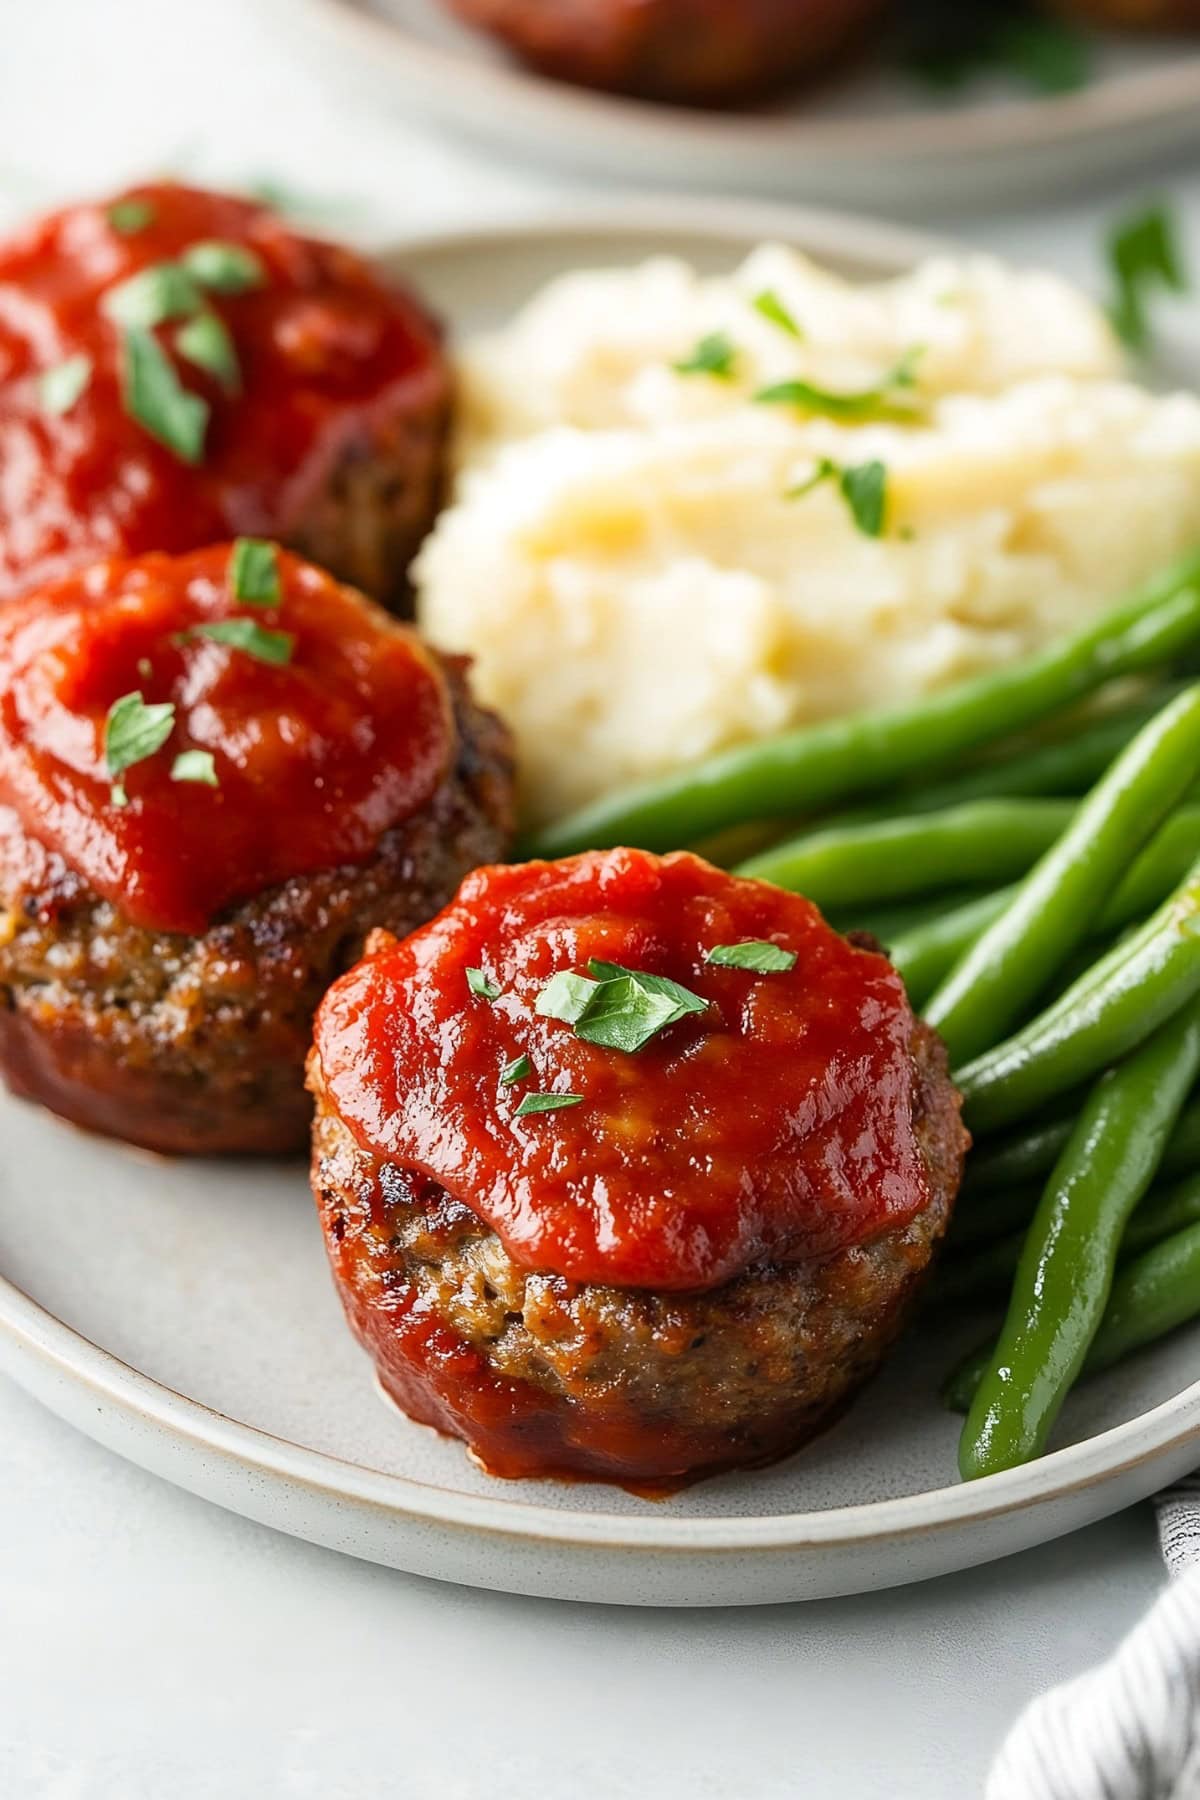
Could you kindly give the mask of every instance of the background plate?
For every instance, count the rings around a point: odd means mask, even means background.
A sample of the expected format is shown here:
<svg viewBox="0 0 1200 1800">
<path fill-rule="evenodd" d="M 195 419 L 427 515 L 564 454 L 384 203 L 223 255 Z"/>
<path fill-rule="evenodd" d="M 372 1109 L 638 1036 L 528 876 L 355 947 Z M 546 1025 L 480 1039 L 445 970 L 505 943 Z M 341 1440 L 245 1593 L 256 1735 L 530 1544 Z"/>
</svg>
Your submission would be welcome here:
<svg viewBox="0 0 1200 1800">
<path fill-rule="evenodd" d="M 901 73 L 867 68 L 772 109 L 718 114 L 591 93 L 524 71 L 479 34 L 454 24 L 435 0 L 259 0 L 326 70 L 333 56 L 341 73 L 376 103 L 443 123 L 468 137 L 487 139 L 556 170 L 571 166 L 630 182 L 783 195 L 911 214 L 1060 190 L 1125 173 L 1174 149 L 1200 141 L 1200 52 L 1196 39 L 1099 42 L 1094 81 L 1082 91 L 1040 98 L 999 81 L 976 85 L 948 102 Z"/>
<path fill-rule="evenodd" d="M 1079 1392 L 1065 1414 L 1057 1450 L 1039 1463 L 968 1486 L 955 1485 L 956 1422 L 939 1406 L 936 1384 L 958 1349 L 939 1321 L 913 1332 L 848 1416 L 801 1455 L 768 1471 L 710 1481 L 670 1501 L 651 1505 L 608 1486 L 495 1482 L 474 1469 L 459 1446 L 405 1420 L 379 1401 L 367 1362 L 343 1327 L 302 1166 L 164 1161 L 86 1136 L 6 1098 L 0 1107 L 0 1364 L 67 1419 L 151 1469 L 264 1523 L 394 1567 L 476 1584 L 562 1598 L 679 1605 L 759 1603 L 853 1592 L 923 1578 L 1025 1548 L 1134 1502 L 1200 1459 L 1199 1331 L 1184 1333 Z M 595 216 L 414 244 L 393 257 L 460 330 L 495 320 L 558 268 L 633 261 L 655 249 L 679 252 L 708 267 L 727 266 L 760 236 L 783 236 L 855 275 L 896 271 L 928 247 L 919 239 L 833 216 L 672 204 Z"/>
</svg>

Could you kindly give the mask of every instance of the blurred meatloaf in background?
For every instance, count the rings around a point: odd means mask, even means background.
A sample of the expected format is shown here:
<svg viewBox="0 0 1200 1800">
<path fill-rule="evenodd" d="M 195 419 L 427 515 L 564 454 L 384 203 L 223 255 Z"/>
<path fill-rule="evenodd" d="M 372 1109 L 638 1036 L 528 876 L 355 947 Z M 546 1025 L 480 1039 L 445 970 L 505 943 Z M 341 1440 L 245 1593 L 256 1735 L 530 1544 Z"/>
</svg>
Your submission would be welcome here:
<svg viewBox="0 0 1200 1800">
<path fill-rule="evenodd" d="M 644 98 L 702 105 L 730 104 L 775 92 L 823 70 L 862 37 L 883 9 L 882 0 L 446 0 L 458 16 L 495 36 L 524 61 L 548 75 L 570 82 Z"/>
</svg>

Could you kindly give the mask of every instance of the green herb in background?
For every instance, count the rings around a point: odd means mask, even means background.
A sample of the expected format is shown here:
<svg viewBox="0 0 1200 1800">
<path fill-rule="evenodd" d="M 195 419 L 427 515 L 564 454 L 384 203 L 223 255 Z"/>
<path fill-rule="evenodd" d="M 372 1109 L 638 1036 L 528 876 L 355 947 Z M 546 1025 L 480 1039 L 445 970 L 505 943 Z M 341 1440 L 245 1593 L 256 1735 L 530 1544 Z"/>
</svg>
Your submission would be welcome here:
<svg viewBox="0 0 1200 1800">
<path fill-rule="evenodd" d="M 1031 5 L 1014 4 L 1014 0 L 908 0 L 898 33 L 897 59 L 929 87 L 951 92 L 976 78 L 996 73 L 1014 78 L 1037 93 L 1058 94 L 1085 87 L 1092 73 L 1092 47 L 1082 30 L 1067 21 L 1044 16 Z"/>
<path fill-rule="evenodd" d="M 213 753 L 207 751 L 194 749 L 178 753 L 171 768 L 171 780 L 176 782 L 201 784 L 216 788 L 220 785 L 215 769 Z"/>
<path fill-rule="evenodd" d="M 126 411 L 152 436 L 185 463 L 193 465 L 201 463 L 210 408 L 205 400 L 182 387 L 172 363 L 150 330 L 130 328 L 124 337 L 123 400 Z"/>
<path fill-rule="evenodd" d="M 41 372 L 37 379 L 40 402 L 44 411 L 53 415 L 63 415 L 70 411 L 90 383 L 93 370 L 92 359 L 85 353 L 79 353 L 54 366 Z"/>
<path fill-rule="evenodd" d="M 223 294 L 236 294 L 265 285 L 267 277 L 265 266 L 256 252 L 243 244 L 221 240 L 204 240 L 189 246 L 182 255 L 181 262 L 188 275 L 204 287 Z"/>
<path fill-rule="evenodd" d="M 230 395 L 237 394 L 241 385 L 240 367 L 231 335 L 224 323 L 217 315 L 206 311 L 199 314 L 180 326 L 175 335 L 175 347 L 185 359 L 214 377 L 222 388 Z"/>
<path fill-rule="evenodd" d="M 129 198 L 115 201 L 107 210 L 107 219 L 112 228 L 121 235 L 134 235 L 155 220 L 155 209 L 152 203 L 144 199 Z"/>
<path fill-rule="evenodd" d="M 840 419 L 864 420 L 875 418 L 893 418 L 911 415 L 916 408 L 901 401 L 900 396 L 915 386 L 917 365 L 924 352 L 924 346 L 912 346 L 873 387 L 855 392 L 842 392 L 826 389 L 801 378 L 786 380 L 759 390 L 752 397 L 757 404 L 787 405 Z"/>
<path fill-rule="evenodd" d="M 702 338 L 688 356 L 676 362 L 672 366 L 677 374 L 706 374 L 719 379 L 732 379 L 736 361 L 736 349 L 725 332 L 714 332 Z"/>
<path fill-rule="evenodd" d="M 243 652 L 264 663 L 279 666 L 287 664 L 290 660 L 294 649 L 295 639 L 293 633 L 265 628 L 250 618 L 231 618 L 203 623 L 192 627 L 188 635 L 211 640 Z"/>
<path fill-rule="evenodd" d="M 856 526 L 864 535 L 875 538 L 882 537 L 886 518 L 887 490 L 887 467 L 876 459 L 860 465 L 841 466 L 829 458 L 821 457 L 817 462 L 811 475 L 785 492 L 784 498 L 790 501 L 802 499 L 827 480 L 835 481 Z"/>
<path fill-rule="evenodd" d="M 268 540 L 242 537 L 236 539 L 230 555 L 228 578 L 232 596 L 242 603 L 267 605 L 279 601 L 281 593 L 277 546 Z"/>
<path fill-rule="evenodd" d="M 191 273 L 178 262 L 164 261 L 144 268 L 107 290 L 101 303 L 102 309 L 108 317 L 126 328 L 148 329 L 174 318 L 186 318 L 201 310 L 204 304 L 203 295 Z"/>
<path fill-rule="evenodd" d="M 777 326 L 795 339 L 802 340 L 805 334 L 785 304 L 774 290 L 763 290 L 754 297 L 752 304 L 761 316 Z"/>
<path fill-rule="evenodd" d="M 1113 325 L 1123 339 L 1134 348 L 1143 348 L 1149 340 L 1148 300 L 1156 288 L 1178 293 L 1187 292 L 1190 286 L 1174 218 L 1165 205 L 1157 203 L 1117 221 L 1106 238 L 1107 256 L 1116 291 L 1109 310 Z"/>
</svg>

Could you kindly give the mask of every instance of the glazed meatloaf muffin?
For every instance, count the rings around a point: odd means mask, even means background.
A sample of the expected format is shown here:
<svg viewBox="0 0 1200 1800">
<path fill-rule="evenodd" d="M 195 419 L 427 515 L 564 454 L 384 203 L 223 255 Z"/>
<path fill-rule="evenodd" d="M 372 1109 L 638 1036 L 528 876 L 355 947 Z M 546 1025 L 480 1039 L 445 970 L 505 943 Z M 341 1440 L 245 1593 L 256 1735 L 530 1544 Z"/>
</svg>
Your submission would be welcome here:
<svg viewBox="0 0 1200 1800">
<path fill-rule="evenodd" d="M 406 570 L 439 505 L 450 408 L 450 377 L 438 330 L 417 298 L 345 249 L 300 236 L 265 207 L 224 195 L 166 184 L 137 188 L 108 201 L 74 206 L 28 226 L 0 246 L 0 600 L 104 555 L 186 550 L 244 533 L 283 540 L 390 607 L 407 603 Z"/>
<path fill-rule="evenodd" d="M 334 1275 L 351 1326 L 375 1362 L 382 1385 L 413 1418 L 463 1438 L 486 1469 L 502 1476 L 578 1475 L 661 1491 L 729 1467 L 762 1464 L 795 1450 L 838 1413 L 894 1340 L 952 1211 L 967 1141 L 939 1039 L 912 1016 L 899 978 L 883 956 L 838 937 L 805 899 L 723 873 L 695 857 L 612 850 L 548 864 L 476 871 L 441 916 L 401 944 L 381 933 L 320 1006 L 309 1078 L 317 1102 L 313 1181 Z"/>
<path fill-rule="evenodd" d="M 652 99 L 699 104 L 729 104 L 777 90 L 823 69 L 861 36 L 881 10 L 881 0 L 447 0 L 458 16 L 501 39 L 516 55 L 543 72 L 566 81 Z"/>
<path fill-rule="evenodd" d="M 314 1008 L 331 980 L 358 956 L 372 928 L 409 932 L 443 906 L 468 868 L 504 853 L 510 833 L 512 777 L 508 741 L 498 720 L 472 703 L 462 664 L 438 658 L 372 603 L 272 545 L 245 541 L 188 555 L 106 563 L 11 604 L 0 616 L 0 1068 L 10 1088 L 85 1126 L 164 1152 L 293 1152 L 307 1145 L 310 1113 L 302 1075 Z"/>
</svg>

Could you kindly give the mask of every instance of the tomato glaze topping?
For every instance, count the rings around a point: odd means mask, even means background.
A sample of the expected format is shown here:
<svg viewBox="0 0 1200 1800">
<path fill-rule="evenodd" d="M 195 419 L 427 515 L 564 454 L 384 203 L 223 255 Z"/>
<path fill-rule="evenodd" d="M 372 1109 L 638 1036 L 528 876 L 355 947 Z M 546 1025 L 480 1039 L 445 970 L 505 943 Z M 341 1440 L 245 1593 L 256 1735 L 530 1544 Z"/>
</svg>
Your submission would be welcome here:
<svg viewBox="0 0 1200 1800">
<path fill-rule="evenodd" d="M 850 945 L 803 898 L 722 872 L 694 856 L 618 849 L 555 862 L 483 869 L 467 878 L 454 902 L 428 926 L 370 956 L 336 983 L 317 1014 L 315 1080 L 366 1151 L 424 1172 L 475 1210 L 518 1263 L 580 1280 L 675 1291 L 716 1286 L 760 1261 L 790 1262 L 838 1251 L 915 1215 L 929 1200 L 929 1180 L 915 1129 L 914 1022 L 900 978 L 883 956 Z M 587 973 L 589 958 L 669 977 L 709 1002 L 630 1054 L 583 1041 L 570 1026 L 535 1012 L 538 995 L 559 971 Z M 752 940 L 772 941 L 797 954 L 790 970 L 762 975 L 705 961 L 713 947 Z M 519 1118 L 516 1108 L 528 1092 L 580 1094 L 580 1105 Z M 500 1075 L 522 1054 L 530 1058 L 529 1078 L 505 1086 Z M 466 972 L 478 968 L 498 998 L 471 993 Z"/>
<path fill-rule="evenodd" d="M 112 202 L 76 206 L 35 222 L 0 245 L 0 599 L 103 555 L 189 549 L 237 534 L 286 537 L 293 531 L 342 453 L 446 380 L 435 327 L 412 298 L 384 283 L 351 251 L 296 235 L 271 211 L 247 201 L 166 183 L 138 188 Z M 151 359 L 209 412 L 193 459 L 154 436 L 129 402 L 129 318 L 144 324 Z M 139 273 L 185 262 L 199 254 L 192 303 L 176 289 L 159 296 L 161 312 L 113 313 L 114 294 Z M 186 333 L 203 314 L 199 347 Z"/>
<path fill-rule="evenodd" d="M 103 563 L 9 604 L 0 615 L 0 802 L 13 808 L 30 838 L 53 850 L 134 922 L 158 931 L 199 933 L 230 903 L 298 874 L 368 860 L 382 835 L 429 800 L 447 770 L 455 742 L 446 680 L 417 637 L 358 594 L 292 555 L 277 551 L 279 599 L 252 604 L 236 599 L 230 587 L 231 547 L 225 544 L 177 558 L 160 555 Z M 160 748 L 128 767 L 114 783 L 105 728 L 114 702 L 139 691 L 148 705 L 173 704 L 171 731 Z M 201 634 L 212 623 L 236 619 L 287 648 L 287 661 L 268 664 L 244 647 Z M 178 757 L 189 751 L 207 752 L 214 782 L 173 777 Z"/>
</svg>

